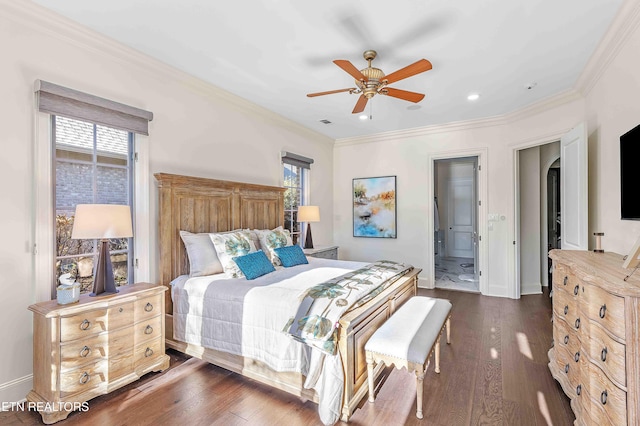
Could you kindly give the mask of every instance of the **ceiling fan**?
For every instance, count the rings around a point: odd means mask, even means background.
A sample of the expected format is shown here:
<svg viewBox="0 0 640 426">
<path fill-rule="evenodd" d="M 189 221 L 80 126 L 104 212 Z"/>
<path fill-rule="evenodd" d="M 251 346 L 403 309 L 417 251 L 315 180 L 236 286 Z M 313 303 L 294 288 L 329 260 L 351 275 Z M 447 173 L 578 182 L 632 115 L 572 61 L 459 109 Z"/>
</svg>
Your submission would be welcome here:
<svg viewBox="0 0 640 426">
<path fill-rule="evenodd" d="M 398 81 L 432 69 L 432 65 L 427 59 L 421 59 L 414 63 L 392 73 L 386 76 L 382 70 L 371 66 L 371 61 L 376 58 L 377 52 L 373 50 L 368 50 L 363 53 L 364 59 L 368 61 L 368 67 L 359 71 L 349 60 L 334 60 L 333 62 L 345 71 L 355 78 L 355 83 L 357 87 L 307 94 L 307 97 L 313 97 L 344 92 L 348 92 L 351 94 L 361 94 L 352 112 L 354 114 L 364 111 L 368 101 L 377 94 L 390 96 L 415 103 L 419 102 L 424 98 L 424 94 L 387 87 L 387 85 Z"/>
</svg>

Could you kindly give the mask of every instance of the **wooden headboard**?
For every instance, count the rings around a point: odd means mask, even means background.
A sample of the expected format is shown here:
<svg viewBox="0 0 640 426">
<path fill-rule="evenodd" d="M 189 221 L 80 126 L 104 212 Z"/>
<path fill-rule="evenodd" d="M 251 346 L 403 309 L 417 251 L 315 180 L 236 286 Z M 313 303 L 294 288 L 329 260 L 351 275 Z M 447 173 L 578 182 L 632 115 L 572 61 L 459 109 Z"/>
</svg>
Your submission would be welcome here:
<svg viewBox="0 0 640 426">
<path fill-rule="evenodd" d="M 160 250 L 160 280 L 163 285 L 170 286 L 170 282 L 177 277 L 189 273 L 189 265 L 184 245 L 179 235 L 180 230 L 196 233 L 222 232 L 237 229 L 271 229 L 284 224 L 284 192 L 286 188 L 160 173 L 154 175 L 158 183 L 159 193 L 159 227 L 158 242 Z M 165 298 L 166 314 L 172 314 L 172 301 L 169 295 Z"/>
</svg>

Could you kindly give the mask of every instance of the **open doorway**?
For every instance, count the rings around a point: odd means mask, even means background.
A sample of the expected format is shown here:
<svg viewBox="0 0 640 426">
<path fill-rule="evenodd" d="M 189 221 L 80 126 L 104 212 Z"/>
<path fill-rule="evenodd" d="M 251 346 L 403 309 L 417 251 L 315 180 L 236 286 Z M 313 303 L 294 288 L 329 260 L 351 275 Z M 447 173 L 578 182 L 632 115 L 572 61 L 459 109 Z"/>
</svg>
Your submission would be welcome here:
<svg viewBox="0 0 640 426">
<path fill-rule="evenodd" d="M 478 156 L 434 160 L 434 243 L 435 287 L 440 288 L 474 292 L 479 292 L 478 207 Z"/>
</svg>

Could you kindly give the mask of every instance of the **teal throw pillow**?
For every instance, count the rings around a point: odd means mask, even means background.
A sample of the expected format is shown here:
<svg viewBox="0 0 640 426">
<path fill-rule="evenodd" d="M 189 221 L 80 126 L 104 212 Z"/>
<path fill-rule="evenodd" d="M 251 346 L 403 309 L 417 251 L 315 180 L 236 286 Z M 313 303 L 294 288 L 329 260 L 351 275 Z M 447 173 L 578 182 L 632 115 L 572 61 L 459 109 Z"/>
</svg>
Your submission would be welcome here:
<svg viewBox="0 0 640 426">
<path fill-rule="evenodd" d="M 233 259 L 242 273 L 244 274 L 247 280 L 252 280 L 276 270 L 273 265 L 262 250 L 260 250 L 241 256 L 233 257 Z"/>
<path fill-rule="evenodd" d="M 284 267 L 290 267 L 303 264 L 308 264 L 308 261 L 301 247 L 297 245 L 293 245 L 273 249 Z"/>
</svg>

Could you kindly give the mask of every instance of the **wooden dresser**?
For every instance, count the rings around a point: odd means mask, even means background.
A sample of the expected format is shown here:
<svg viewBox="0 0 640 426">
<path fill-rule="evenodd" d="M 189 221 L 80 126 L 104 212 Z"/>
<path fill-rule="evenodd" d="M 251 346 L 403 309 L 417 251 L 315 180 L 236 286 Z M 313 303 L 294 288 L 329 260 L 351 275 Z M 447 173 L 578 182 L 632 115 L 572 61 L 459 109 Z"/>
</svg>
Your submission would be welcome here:
<svg viewBox="0 0 640 426">
<path fill-rule="evenodd" d="M 147 372 L 163 370 L 169 366 L 169 358 L 165 353 L 164 316 L 164 294 L 166 287 L 153 284 L 142 283 L 119 287 L 119 294 L 94 297 L 82 295 L 79 302 L 67 305 L 59 305 L 56 300 L 35 304 L 28 307 L 34 313 L 33 372 L 34 388 L 27 396 L 27 401 L 35 402 L 44 422 L 50 424 L 66 418 L 72 410 L 87 409 L 88 405 L 83 403 L 99 395 L 108 393 L 137 379 Z"/>
<path fill-rule="evenodd" d="M 561 385 L 564 391 L 571 400 L 571 406 L 576 416 L 576 425 L 638 425 L 640 420 L 640 271 L 623 281 L 633 270 L 622 269 L 623 257 L 613 253 L 600 254 L 586 251 L 551 250 L 550 255 L 554 262 L 553 279 L 553 345 L 549 352 L 549 367 L 553 376 Z"/>
</svg>

